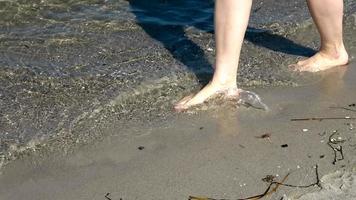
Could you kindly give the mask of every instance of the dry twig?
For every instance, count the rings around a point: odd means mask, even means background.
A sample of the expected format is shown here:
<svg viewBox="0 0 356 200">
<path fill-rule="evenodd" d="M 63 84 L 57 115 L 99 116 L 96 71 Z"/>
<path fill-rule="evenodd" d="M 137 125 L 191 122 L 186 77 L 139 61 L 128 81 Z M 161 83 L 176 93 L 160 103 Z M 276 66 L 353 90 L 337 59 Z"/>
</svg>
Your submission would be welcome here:
<svg viewBox="0 0 356 200">
<path fill-rule="evenodd" d="M 316 165 L 315 168 L 316 177 L 316 181 L 315 182 L 308 185 L 300 185 L 284 184 L 285 181 L 290 174 L 289 172 L 281 181 L 282 182 L 272 181 L 267 188 L 262 194 L 256 195 L 250 197 L 244 198 L 240 198 L 236 200 L 256 200 L 260 199 L 277 191 L 277 189 L 281 186 L 291 187 L 296 188 L 306 188 L 314 186 L 317 186 L 321 188 L 320 180 L 319 175 L 318 169 L 318 165 Z M 228 200 L 226 199 L 218 199 L 203 197 L 199 197 L 189 196 L 189 200 Z M 273 189 L 272 186 L 275 186 Z"/>
</svg>

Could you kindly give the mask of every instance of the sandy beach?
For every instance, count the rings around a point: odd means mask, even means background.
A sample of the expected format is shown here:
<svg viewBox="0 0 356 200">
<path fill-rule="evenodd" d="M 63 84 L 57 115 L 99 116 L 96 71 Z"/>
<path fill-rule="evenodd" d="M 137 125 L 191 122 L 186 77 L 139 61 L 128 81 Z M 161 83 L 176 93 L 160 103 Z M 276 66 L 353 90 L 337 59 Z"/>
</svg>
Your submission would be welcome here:
<svg viewBox="0 0 356 200">
<path fill-rule="evenodd" d="M 174 113 L 171 106 L 184 95 L 198 89 L 210 79 L 215 51 L 212 28 L 212 0 L 201 4 L 196 0 L 165 8 L 170 12 L 181 13 L 188 4 L 191 10 L 174 18 L 153 14 L 156 8 L 122 1 L 69 2 L 64 5 L 54 1 L 42 1 L 34 4 L 27 2 L 0 2 L 6 9 L 1 10 L 0 35 L 0 199 L 28 199 L 45 200 L 50 199 L 157 200 L 164 199 L 191 200 L 244 199 L 260 194 L 262 199 L 291 200 L 328 200 L 335 199 L 356 200 L 356 65 L 354 59 L 356 55 L 356 2 L 352 0 L 345 1 L 345 43 L 350 55 L 350 65 L 315 74 L 292 72 L 287 65 L 315 52 L 319 38 L 304 4 L 296 1 L 277 1 L 267 0 L 255 2 L 241 57 L 238 81 L 240 87 L 257 93 L 269 108 L 265 111 L 228 102 L 214 101 L 185 113 Z M 198 16 L 193 22 L 186 20 L 193 12 Z M 261 196 L 270 185 L 271 191 Z M 199 13 L 194 11 L 201 6 Z"/>
<path fill-rule="evenodd" d="M 317 182 L 315 166 L 318 166 L 318 175 L 320 179 L 320 188 L 316 185 L 304 188 L 282 186 L 265 199 L 355 199 L 356 153 L 356 123 L 354 107 L 356 84 L 356 66 L 352 63 L 347 67 L 340 67 L 328 72 L 323 73 L 321 79 L 318 83 L 295 88 L 285 87 L 262 89 L 256 89 L 270 109 L 268 112 L 245 107 L 233 108 L 229 105 L 212 111 L 204 111 L 194 115 L 181 114 L 167 121 L 124 129 L 112 126 L 101 130 L 113 134 L 99 142 L 84 146 L 70 155 L 63 156 L 61 151 L 47 155 L 25 157 L 8 164 L 0 178 L 0 199 L 186 199 L 190 196 L 208 197 L 218 199 L 241 199 L 263 193 L 269 184 L 265 178 L 269 176 L 276 181 L 280 181 L 288 174 L 287 178 L 283 183 L 298 186 L 306 186 Z M 342 156 L 338 153 L 334 163 L 334 151 L 327 143 L 331 141 L 337 142 L 333 146 L 337 148 L 342 145 Z M 296 118 L 319 118 L 337 118 L 335 119 L 291 121 Z"/>
</svg>

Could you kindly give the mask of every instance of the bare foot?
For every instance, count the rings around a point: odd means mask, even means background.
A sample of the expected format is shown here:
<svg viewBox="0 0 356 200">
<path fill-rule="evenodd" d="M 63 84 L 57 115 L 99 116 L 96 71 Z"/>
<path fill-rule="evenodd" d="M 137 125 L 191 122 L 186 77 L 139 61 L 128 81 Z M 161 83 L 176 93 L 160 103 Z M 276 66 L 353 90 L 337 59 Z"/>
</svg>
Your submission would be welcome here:
<svg viewBox="0 0 356 200">
<path fill-rule="evenodd" d="M 320 51 L 313 56 L 305 60 L 300 61 L 295 65 L 295 70 L 300 71 L 317 72 L 329 69 L 338 66 L 342 66 L 347 64 L 348 62 L 348 55 L 345 49 L 344 49 L 337 53 L 332 55 L 332 54 L 324 52 L 325 51 Z"/>
<path fill-rule="evenodd" d="M 237 98 L 238 96 L 239 90 L 236 85 L 234 86 L 219 85 L 215 84 L 209 83 L 201 90 L 198 93 L 187 96 L 182 99 L 177 103 L 174 105 L 174 109 L 179 112 L 186 110 L 189 108 L 203 103 L 210 98 L 215 96 L 218 94 L 222 94 L 226 97 L 231 98 Z"/>
</svg>

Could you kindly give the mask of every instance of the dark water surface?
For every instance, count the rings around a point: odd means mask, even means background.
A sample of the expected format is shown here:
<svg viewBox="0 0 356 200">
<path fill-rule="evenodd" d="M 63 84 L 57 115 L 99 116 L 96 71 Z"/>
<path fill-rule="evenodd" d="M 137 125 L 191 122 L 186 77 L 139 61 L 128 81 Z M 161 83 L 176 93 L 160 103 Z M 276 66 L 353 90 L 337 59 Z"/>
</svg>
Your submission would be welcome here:
<svg viewBox="0 0 356 200">
<path fill-rule="evenodd" d="M 100 126 L 125 120 L 142 121 L 171 116 L 171 105 L 184 93 L 207 81 L 211 75 L 214 58 L 213 17 L 214 1 L 210 0 L 117 0 L 1 0 L 0 5 L 0 165 L 25 150 L 34 148 L 45 140 L 59 138 L 57 143 L 63 149 L 75 143 L 87 143 L 106 134 L 100 132 Z M 310 18 L 304 1 L 294 0 L 260 0 L 254 2 L 250 24 L 244 45 L 239 72 L 239 85 L 247 86 L 295 85 L 297 80 L 285 67 L 288 62 L 294 62 L 297 56 L 304 56 L 312 54 L 318 45 L 318 37 L 314 30 L 304 22 Z M 346 4 L 346 17 L 356 12 L 355 0 L 347 0 Z M 354 26 L 350 25 L 347 29 L 347 34 L 352 35 Z M 295 35 L 301 28 L 306 34 Z"/>
<path fill-rule="evenodd" d="M 107 67 L 100 66 L 100 64 L 112 64 L 104 61 L 115 60 L 116 51 L 121 51 L 127 48 L 112 47 L 119 36 L 118 31 L 123 30 L 132 23 L 136 23 L 154 39 L 160 42 L 180 61 L 193 70 L 205 70 L 211 65 L 208 60 L 201 59 L 202 66 L 198 68 L 189 63 L 193 58 L 181 54 L 188 54 L 177 48 L 188 46 L 193 47 L 190 53 L 194 53 L 197 57 L 204 58 L 204 52 L 198 45 L 186 38 L 186 31 L 192 29 L 205 32 L 213 32 L 213 14 L 214 0 L 153 0 L 149 1 L 141 0 L 118 1 L 110 0 L 95 0 L 73 1 L 44 0 L 26 1 L 12 0 L 0 2 L 0 15 L 1 65 L 21 68 L 26 67 L 39 73 L 45 73 L 58 76 L 79 76 L 84 72 L 94 74 L 101 72 L 107 72 Z M 266 31 L 258 28 L 266 24 L 277 23 L 291 24 L 301 22 L 309 18 L 305 1 L 261 0 L 254 2 L 247 39 L 265 47 L 273 49 L 273 45 L 264 44 L 260 41 L 256 41 L 254 32 Z M 285 51 L 290 54 L 309 55 L 314 52 L 310 49 L 305 49 L 301 46 L 296 46 L 296 51 L 291 51 L 286 48 L 274 49 Z M 69 69 L 74 66 L 90 66 L 80 71 Z M 284 38 L 273 35 L 268 37 L 278 41 Z M 110 53 L 102 51 L 108 47 L 112 49 Z M 294 45 L 290 40 L 284 42 Z M 127 47 L 121 44 L 115 44 Z"/>
</svg>

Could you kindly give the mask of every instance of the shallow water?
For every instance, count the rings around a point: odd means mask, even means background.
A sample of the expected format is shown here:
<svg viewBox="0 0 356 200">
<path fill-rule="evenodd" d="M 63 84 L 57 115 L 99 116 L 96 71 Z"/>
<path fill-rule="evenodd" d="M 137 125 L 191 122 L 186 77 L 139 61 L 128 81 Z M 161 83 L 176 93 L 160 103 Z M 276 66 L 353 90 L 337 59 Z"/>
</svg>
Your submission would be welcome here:
<svg viewBox="0 0 356 200">
<path fill-rule="evenodd" d="M 5 0 L 0 2 L 0 52 L 1 58 L 0 62 L 1 66 L 18 67 L 25 67 L 40 73 L 45 73 L 58 76 L 81 75 L 83 71 L 69 70 L 70 66 L 90 66 L 89 73 L 94 74 L 104 70 L 97 67 L 93 63 L 98 64 L 98 60 L 110 60 L 111 52 L 103 52 L 107 45 L 118 37 L 117 31 L 128 29 L 127 24 L 138 23 L 150 37 L 164 44 L 164 46 L 172 52 L 172 48 L 177 48 L 192 43 L 187 40 L 186 31 L 193 29 L 198 31 L 213 32 L 213 16 L 214 0 L 191 0 L 187 1 L 173 0 L 155 0 L 151 1 L 139 0 L 121 0 L 117 1 L 111 0 L 94 0 L 72 1 L 42 0 L 28 1 L 12 0 Z M 309 18 L 305 2 L 291 0 L 286 3 L 282 1 L 263 0 L 254 2 L 250 23 L 249 32 L 254 33 L 264 32 L 263 25 L 283 23 L 289 24 L 302 22 Z M 353 0 L 348 0 L 345 7 L 346 13 L 356 10 Z M 175 57 L 185 64 L 194 58 L 179 58 Z M 203 57 L 203 53 L 198 50 L 197 54 Z M 123 49 L 114 48 L 113 50 L 119 51 Z M 247 40 L 254 40 L 247 36 Z M 104 63 L 109 65 L 114 63 Z"/>
</svg>

